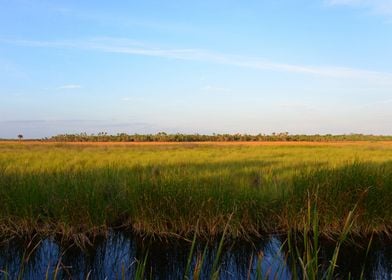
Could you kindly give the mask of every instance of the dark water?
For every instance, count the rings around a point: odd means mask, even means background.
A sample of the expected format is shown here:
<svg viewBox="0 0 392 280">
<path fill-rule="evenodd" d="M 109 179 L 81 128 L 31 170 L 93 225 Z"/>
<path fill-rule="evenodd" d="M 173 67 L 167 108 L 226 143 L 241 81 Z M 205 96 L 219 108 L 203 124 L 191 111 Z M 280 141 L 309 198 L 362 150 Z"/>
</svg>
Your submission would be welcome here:
<svg viewBox="0 0 392 280">
<path fill-rule="evenodd" d="M 45 279 L 47 274 L 50 280 L 57 273 L 57 279 L 133 279 L 136 268 L 138 264 L 137 260 L 143 260 L 147 253 L 146 273 L 147 278 L 158 279 L 183 279 L 185 269 L 190 249 L 190 243 L 183 241 L 149 241 L 127 236 L 117 232 L 110 232 L 108 239 L 103 240 L 87 251 L 82 251 L 75 247 L 60 246 L 56 241 L 50 238 L 29 244 L 15 241 L 7 243 L 0 248 L 0 279 L 17 279 L 20 275 L 22 279 Z M 225 245 L 221 258 L 220 267 L 220 279 L 256 279 L 258 274 L 264 279 L 292 279 L 292 265 L 288 263 L 284 247 L 278 237 L 270 237 L 252 244 L 232 241 Z M 340 256 L 338 272 L 340 279 L 346 279 L 350 270 L 352 279 L 358 279 L 362 268 L 365 263 L 365 279 L 392 279 L 392 246 L 379 240 L 375 242 L 366 259 L 366 248 L 357 246 L 344 247 Z M 201 279 L 206 279 L 210 277 L 213 264 L 216 257 L 217 243 L 208 247 L 204 264 L 201 270 Z M 204 252 L 205 244 L 198 244 L 192 259 L 191 271 L 193 270 L 198 258 Z M 332 253 L 332 249 L 325 245 L 320 254 L 320 263 L 327 262 L 328 257 Z"/>
</svg>

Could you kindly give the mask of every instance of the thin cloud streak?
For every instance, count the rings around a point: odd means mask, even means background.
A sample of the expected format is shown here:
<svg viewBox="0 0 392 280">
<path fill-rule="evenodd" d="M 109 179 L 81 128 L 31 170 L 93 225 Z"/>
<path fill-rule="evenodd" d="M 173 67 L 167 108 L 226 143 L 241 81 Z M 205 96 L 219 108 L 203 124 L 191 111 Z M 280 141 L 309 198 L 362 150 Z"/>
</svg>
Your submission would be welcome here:
<svg viewBox="0 0 392 280">
<path fill-rule="evenodd" d="M 150 47 L 142 43 L 126 39 L 118 38 L 94 38 L 96 39 L 78 40 L 46 41 L 22 40 L 1 40 L 0 42 L 21 46 L 47 48 L 59 48 L 76 49 L 90 51 L 98 51 L 102 52 L 146 56 L 182 60 L 207 62 L 251 69 L 276 71 L 334 78 L 366 80 L 381 85 L 392 85 L 392 73 L 365 70 L 361 69 L 335 66 L 313 66 L 279 63 L 253 57 L 233 55 L 199 49 L 175 49 Z"/>
<path fill-rule="evenodd" d="M 226 92 L 231 92 L 231 89 L 223 87 L 210 85 L 207 85 L 203 87 L 202 86 L 201 90 L 211 92 L 223 92 L 228 93 Z"/>
<path fill-rule="evenodd" d="M 348 6 L 358 8 L 363 8 L 368 9 L 373 13 L 379 14 L 382 15 L 392 16 L 392 0 L 325 0 L 325 4 L 332 6 Z"/>
<path fill-rule="evenodd" d="M 64 85 L 57 87 L 58 90 L 71 89 L 78 89 L 82 88 L 82 86 L 77 84 L 66 84 L 68 85 Z"/>
</svg>

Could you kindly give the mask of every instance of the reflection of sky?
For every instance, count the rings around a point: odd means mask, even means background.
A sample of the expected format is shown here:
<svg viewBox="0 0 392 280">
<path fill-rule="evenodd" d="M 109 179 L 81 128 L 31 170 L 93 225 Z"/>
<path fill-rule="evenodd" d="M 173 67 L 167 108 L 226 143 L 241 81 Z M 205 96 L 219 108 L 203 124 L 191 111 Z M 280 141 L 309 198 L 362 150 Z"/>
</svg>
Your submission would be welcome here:
<svg viewBox="0 0 392 280">
<path fill-rule="evenodd" d="M 247 279 L 248 275 L 253 279 L 258 277 L 257 275 L 261 276 L 261 279 L 271 280 L 280 279 L 291 279 L 291 273 L 289 268 L 287 265 L 285 255 L 281 250 L 282 244 L 279 239 L 273 237 L 266 242 L 262 242 L 254 247 L 248 247 L 240 249 L 234 249 L 223 257 L 223 262 L 221 270 L 221 279 Z"/>
<path fill-rule="evenodd" d="M 11 244 L 0 249 L 0 270 L 6 271 L 9 275 L 9 279 L 16 279 L 22 268 L 21 263 L 23 252 L 29 257 L 28 263 L 24 265 L 24 279 L 44 279 L 47 270 L 51 279 L 57 267 L 59 272 L 58 279 L 67 278 L 84 279 L 89 275 L 90 279 L 131 279 L 136 267 L 136 258 L 142 256 L 148 246 L 143 245 L 134 239 L 126 237 L 122 234 L 112 232 L 106 241 L 99 243 L 95 249 L 84 253 L 72 247 L 66 248 L 58 246 L 56 242 L 51 239 L 46 239 L 40 242 L 36 250 L 30 256 L 28 251 L 16 244 Z M 291 272 L 286 263 L 286 254 L 280 250 L 283 243 L 273 236 L 270 240 L 251 245 L 233 246 L 223 252 L 220 273 L 220 279 L 247 279 L 249 273 L 251 279 L 255 279 L 258 271 L 261 271 L 262 279 L 291 279 Z M 173 244 L 165 243 L 151 243 L 148 251 L 149 259 L 147 266 L 147 271 L 151 271 L 155 279 L 182 279 L 189 251 L 189 243 L 186 247 L 178 243 Z M 392 247 L 389 246 L 372 251 L 368 258 L 365 276 L 371 279 L 391 279 L 392 273 Z M 202 279 L 208 279 L 210 274 L 217 247 L 215 246 L 207 252 L 206 262 L 202 272 Z M 202 253 L 204 246 L 196 246 L 196 252 L 192 263 L 195 264 L 197 252 Z M 360 267 L 342 268 L 345 269 L 360 270 Z M 257 256 L 262 251 L 261 263 Z M 0 273 L 0 279 L 4 279 L 4 274 Z M 37 244 L 31 244 L 31 248 Z"/>
<path fill-rule="evenodd" d="M 392 245 L 388 245 L 378 251 L 373 253 L 373 260 L 366 265 L 370 265 L 370 271 L 369 273 L 371 278 L 378 279 L 392 279 Z"/>
<path fill-rule="evenodd" d="M 286 258 L 284 254 L 281 250 L 282 244 L 279 240 L 275 238 L 271 238 L 271 239 L 264 248 L 263 253 L 263 258 L 261 264 L 261 269 L 263 277 L 262 279 L 291 279 L 291 273 L 286 263 Z M 254 262 L 254 266 L 257 265 L 257 262 Z"/>
</svg>

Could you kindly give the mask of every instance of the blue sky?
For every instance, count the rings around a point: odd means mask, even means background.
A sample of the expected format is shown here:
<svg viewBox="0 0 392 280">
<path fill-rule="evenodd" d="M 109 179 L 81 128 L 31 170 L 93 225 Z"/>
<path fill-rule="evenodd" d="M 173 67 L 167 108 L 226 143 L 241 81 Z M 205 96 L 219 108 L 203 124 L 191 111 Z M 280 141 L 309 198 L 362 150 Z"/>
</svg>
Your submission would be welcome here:
<svg viewBox="0 0 392 280">
<path fill-rule="evenodd" d="M 0 0 L 0 137 L 14 137 L 21 132 L 26 137 L 44 137 L 59 133 L 100 132 L 154 133 L 160 131 L 188 133 L 266 133 L 287 131 L 291 133 L 347 133 L 392 134 L 392 0 L 361 0 L 187 1 L 98 1 Z"/>
</svg>

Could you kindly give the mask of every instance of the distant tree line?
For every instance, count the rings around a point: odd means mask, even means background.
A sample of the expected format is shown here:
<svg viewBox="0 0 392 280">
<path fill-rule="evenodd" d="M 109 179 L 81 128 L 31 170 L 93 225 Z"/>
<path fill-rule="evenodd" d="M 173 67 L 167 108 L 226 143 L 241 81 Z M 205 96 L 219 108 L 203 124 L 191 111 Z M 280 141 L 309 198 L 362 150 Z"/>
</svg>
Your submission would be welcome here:
<svg viewBox="0 0 392 280">
<path fill-rule="evenodd" d="M 210 135 L 196 134 L 168 134 L 164 132 L 160 132 L 156 134 L 133 134 L 119 133 L 115 135 L 111 135 L 105 132 L 101 132 L 97 134 L 89 134 L 85 133 L 75 134 L 62 134 L 47 138 L 41 139 L 44 141 L 67 142 L 205 142 L 209 141 L 214 142 L 245 141 L 312 141 L 316 142 L 320 141 L 392 141 L 392 136 L 375 135 L 353 134 L 334 135 L 330 134 L 318 135 L 320 134 L 311 135 L 289 134 L 288 132 L 267 134 L 259 134 L 255 135 L 247 134 L 214 134 Z"/>
</svg>

